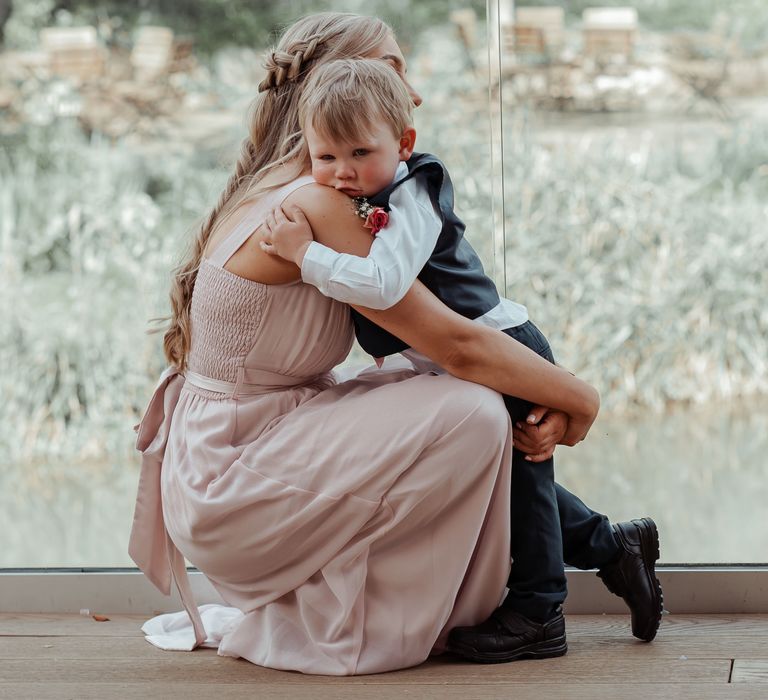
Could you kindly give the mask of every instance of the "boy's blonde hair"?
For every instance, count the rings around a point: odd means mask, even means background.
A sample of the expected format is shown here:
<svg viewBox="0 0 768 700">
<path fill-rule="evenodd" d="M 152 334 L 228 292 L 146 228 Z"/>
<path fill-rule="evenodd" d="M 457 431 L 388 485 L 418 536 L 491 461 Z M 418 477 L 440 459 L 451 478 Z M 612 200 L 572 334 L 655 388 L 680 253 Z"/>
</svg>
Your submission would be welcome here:
<svg viewBox="0 0 768 700">
<path fill-rule="evenodd" d="M 317 67 L 308 79 L 299 102 L 299 122 L 303 131 L 309 125 L 324 138 L 349 143 L 361 141 L 370 136 L 374 123 L 384 121 L 397 139 L 412 125 L 413 102 L 402 80 L 391 66 L 381 59 L 338 59 Z"/>
<path fill-rule="evenodd" d="M 322 64 L 340 58 L 361 58 L 370 54 L 386 39 L 393 36 L 391 28 L 378 18 L 344 13 L 327 12 L 310 15 L 299 20 L 285 30 L 276 47 L 266 56 L 266 77 L 259 87 L 259 94 L 252 107 L 249 120 L 249 134 L 243 142 L 238 162 L 217 202 L 202 224 L 185 257 L 175 270 L 170 293 L 171 315 L 164 337 L 164 350 L 168 362 L 181 370 L 185 370 L 191 339 L 190 311 L 192 294 L 205 247 L 214 232 L 239 206 L 266 188 L 261 183 L 263 177 L 279 166 L 290 163 L 283 182 L 289 181 L 299 175 L 306 162 L 306 150 L 298 120 L 298 103 L 307 78 Z"/>
</svg>

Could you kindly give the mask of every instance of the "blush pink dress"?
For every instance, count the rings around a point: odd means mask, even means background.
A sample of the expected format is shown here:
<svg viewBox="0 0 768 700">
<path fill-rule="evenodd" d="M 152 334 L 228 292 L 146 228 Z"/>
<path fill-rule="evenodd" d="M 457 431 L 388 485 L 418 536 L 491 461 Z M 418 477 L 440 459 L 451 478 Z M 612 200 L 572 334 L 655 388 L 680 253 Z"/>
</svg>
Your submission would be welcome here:
<svg viewBox="0 0 768 700">
<path fill-rule="evenodd" d="M 339 384 L 330 371 L 347 356 L 354 336 L 348 308 L 301 282 L 271 286 L 243 279 L 223 267 L 275 204 L 312 178 L 302 178 L 264 197 L 201 265 L 194 289 L 191 314 L 192 340 L 186 373 L 166 369 L 137 431 L 142 464 L 129 552 L 141 570 L 166 595 L 174 579 L 195 630 L 193 648 L 203 643 L 207 634 L 189 588 L 184 558 L 201 570 L 226 602 L 243 613 L 219 641 L 219 653 L 273 668 L 334 675 L 373 673 L 417 665 L 442 647 L 451 627 L 478 623 L 488 616 L 501 600 L 509 569 L 511 426 L 500 396 L 488 388 L 448 376 L 419 375 L 408 369 L 368 371 Z"/>
</svg>

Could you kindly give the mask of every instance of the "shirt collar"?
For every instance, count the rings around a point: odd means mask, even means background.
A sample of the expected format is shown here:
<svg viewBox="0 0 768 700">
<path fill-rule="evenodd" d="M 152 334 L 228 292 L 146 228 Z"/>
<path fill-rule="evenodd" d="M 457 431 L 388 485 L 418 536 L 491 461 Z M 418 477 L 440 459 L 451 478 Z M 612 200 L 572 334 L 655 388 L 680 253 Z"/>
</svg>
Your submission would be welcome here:
<svg viewBox="0 0 768 700">
<path fill-rule="evenodd" d="M 401 161 L 398 165 L 393 179 L 391 184 L 392 184 L 402 179 L 408 175 L 408 168 L 406 162 Z"/>
</svg>

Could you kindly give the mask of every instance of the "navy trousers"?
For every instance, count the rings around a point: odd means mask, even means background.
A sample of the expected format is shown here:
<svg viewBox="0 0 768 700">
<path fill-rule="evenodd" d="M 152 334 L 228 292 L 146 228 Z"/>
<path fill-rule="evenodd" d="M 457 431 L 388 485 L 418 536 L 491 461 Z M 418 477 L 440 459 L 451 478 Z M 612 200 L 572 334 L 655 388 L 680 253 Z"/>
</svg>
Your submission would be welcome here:
<svg viewBox="0 0 768 700">
<path fill-rule="evenodd" d="M 513 561 L 508 582 L 509 592 L 504 605 L 534 620 L 545 621 L 566 598 L 567 591 L 564 564 L 583 569 L 598 568 L 615 560 L 620 552 L 607 517 L 592 510 L 573 494 L 554 481 L 554 459 L 538 463 L 525 461 L 525 453 L 514 450 L 511 483 L 511 554 Z M 554 364 L 554 358 L 547 340 L 535 325 L 529 321 L 503 332 Z M 529 402 L 505 395 L 504 399 L 512 421 L 525 421 L 531 407 Z"/>
</svg>

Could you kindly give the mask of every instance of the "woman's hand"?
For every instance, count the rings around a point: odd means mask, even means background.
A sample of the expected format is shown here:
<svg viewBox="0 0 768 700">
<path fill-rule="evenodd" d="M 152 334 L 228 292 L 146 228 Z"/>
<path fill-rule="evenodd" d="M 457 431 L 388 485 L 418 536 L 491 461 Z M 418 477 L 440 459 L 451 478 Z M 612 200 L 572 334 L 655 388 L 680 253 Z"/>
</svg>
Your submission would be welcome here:
<svg viewBox="0 0 768 700">
<path fill-rule="evenodd" d="M 516 422 L 513 429 L 514 448 L 526 453 L 525 460 L 537 463 L 542 462 L 552 457 L 556 447 L 565 436 L 569 422 L 568 415 L 562 411 L 556 410 L 543 406 L 535 406 L 530 412 L 525 422 L 520 421 Z"/>
<path fill-rule="evenodd" d="M 300 268 L 306 251 L 313 239 L 312 229 L 303 212 L 295 207 L 290 209 L 288 215 L 281 207 L 277 207 L 267 217 L 263 225 L 265 230 L 260 246 L 265 252 L 292 262 Z"/>
<path fill-rule="evenodd" d="M 585 410 L 577 412 L 570 416 L 568 428 L 560 444 L 569 446 L 573 446 L 584 440 L 588 432 L 597 416 L 600 404 L 599 394 L 594 388 L 589 385 L 585 385 L 589 389 L 590 396 Z"/>
</svg>

